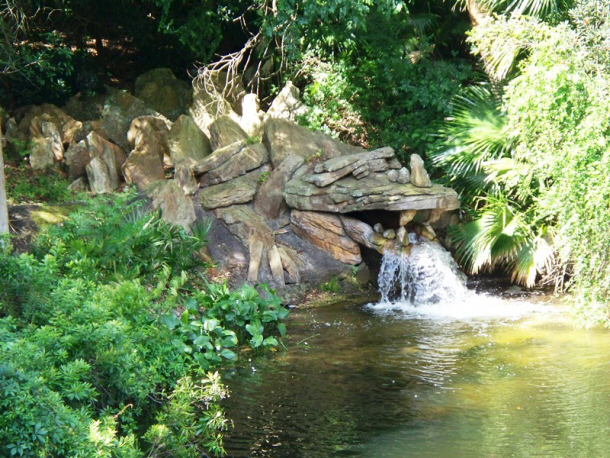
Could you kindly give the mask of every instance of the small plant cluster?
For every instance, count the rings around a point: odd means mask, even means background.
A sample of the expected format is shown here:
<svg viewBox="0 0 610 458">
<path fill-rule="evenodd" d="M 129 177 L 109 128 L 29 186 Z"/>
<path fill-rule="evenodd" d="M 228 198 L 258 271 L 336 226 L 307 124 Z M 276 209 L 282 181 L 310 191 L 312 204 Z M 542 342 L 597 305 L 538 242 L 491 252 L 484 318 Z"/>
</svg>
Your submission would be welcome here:
<svg viewBox="0 0 610 458">
<path fill-rule="evenodd" d="M 266 298 L 262 298 L 254 287 L 246 285 L 231 293 L 226 285 L 208 284 L 205 293 L 198 292 L 186 301 L 185 307 L 179 318 L 173 313 L 162 316 L 161 320 L 175 335 L 174 344 L 185 354 L 190 355 L 205 369 L 219 365 L 225 360 L 232 361 L 238 356 L 232 349 L 245 342 L 253 349 L 274 349 L 280 344 L 272 332 L 276 331 L 283 337 L 287 329 L 281 321 L 287 318 L 288 310 L 282 307 L 278 298 L 264 284 L 262 288 L 266 293 Z"/>
<path fill-rule="evenodd" d="M 7 163 L 5 167 L 6 180 L 10 185 L 7 190 L 7 196 L 8 200 L 11 205 L 24 204 L 35 202 L 60 203 L 74 199 L 74 195 L 68 188 L 70 182 L 63 177 L 58 173 L 52 170 L 44 173 L 34 173 L 23 161 L 22 163 L 18 165 Z M 30 154 L 26 149 L 25 154 Z"/>
<path fill-rule="evenodd" d="M 31 254 L 14 255 L 4 244 L 0 257 L 0 456 L 198 457 L 206 454 L 223 454 L 222 433 L 229 423 L 217 402 L 227 395 L 218 373 L 206 372 L 236 358 L 241 341 L 256 349 L 273 348 L 280 342 L 271 333 L 284 334 L 285 328 L 281 321 L 288 313 L 269 289 L 264 299 L 250 286 L 231 293 L 226 286 L 209 284 L 202 278 L 205 266 L 196 254 L 205 245 L 205 228 L 193 231 L 197 236 L 165 224 L 158 215 L 143 213 L 130 192 L 112 201 L 104 199 L 77 212 L 61 226 L 55 227 L 40 237 Z"/>
</svg>

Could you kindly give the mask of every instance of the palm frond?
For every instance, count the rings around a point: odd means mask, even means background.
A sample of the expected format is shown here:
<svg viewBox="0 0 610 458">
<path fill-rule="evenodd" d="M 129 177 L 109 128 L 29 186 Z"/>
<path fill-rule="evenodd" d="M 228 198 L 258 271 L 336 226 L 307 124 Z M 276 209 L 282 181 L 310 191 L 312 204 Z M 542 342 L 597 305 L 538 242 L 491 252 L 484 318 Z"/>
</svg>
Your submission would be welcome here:
<svg viewBox="0 0 610 458">
<path fill-rule="evenodd" d="M 558 12 L 566 11 L 569 6 L 572 2 L 564 0 L 512 0 L 509 4 L 505 11 L 520 15 L 527 15 L 539 18 L 546 18 Z"/>
<path fill-rule="evenodd" d="M 443 147 L 432 153 L 434 164 L 447 172 L 450 180 L 475 174 L 484 173 L 483 165 L 487 162 L 509 156 L 512 149 L 510 137 L 507 133 L 499 99 L 494 93 L 489 84 L 483 84 L 470 87 L 463 93 L 455 98 L 454 103 L 453 116 L 447 120 L 445 126 L 440 129 L 439 136 L 444 137 Z"/>
</svg>

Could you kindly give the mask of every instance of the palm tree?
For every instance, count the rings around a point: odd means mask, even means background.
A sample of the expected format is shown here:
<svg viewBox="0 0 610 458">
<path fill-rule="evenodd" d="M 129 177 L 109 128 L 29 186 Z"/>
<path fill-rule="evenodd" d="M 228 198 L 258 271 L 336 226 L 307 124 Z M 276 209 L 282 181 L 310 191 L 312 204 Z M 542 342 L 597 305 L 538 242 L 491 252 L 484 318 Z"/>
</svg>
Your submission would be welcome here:
<svg viewBox="0 0 610 458">
<path fill-rule="evenodd" d="M 514 177 L 527 176 L 527 167 L 513 159 L 512 135 L 507 129 L 498 94 L 492 90 L 489 84 L 470 87 L 455 100 L 454 114 L 440 131 L 445 143 L 442 148 L 433 153 L 433 163 L 445 171 L 447 183 L 460 192 L 463 201 L 468 207 L 466 222 L 453 228 L 449 234 L 451 243 L 455 246 L 457 258 L 471 275 L 501 267 L 510 273 L 512 281 L 532 287 L 539 276 L 551 271 L 554 260 L 554 251 L 552 247 L 552 230 L 538 218 L 529 192 L 509 184 L 515 182 Z"/>
<path fill-rule="evenodd" d="M 456 6 L 466 9 L 469 13 L 473 26 L 479 25 L 490 13 L 505 14 L 527 15 L 542 19 L 549 18 L 555 15 L 565 13 L 574 2 L 570 0 L 457 0 Z"/>
</svg>

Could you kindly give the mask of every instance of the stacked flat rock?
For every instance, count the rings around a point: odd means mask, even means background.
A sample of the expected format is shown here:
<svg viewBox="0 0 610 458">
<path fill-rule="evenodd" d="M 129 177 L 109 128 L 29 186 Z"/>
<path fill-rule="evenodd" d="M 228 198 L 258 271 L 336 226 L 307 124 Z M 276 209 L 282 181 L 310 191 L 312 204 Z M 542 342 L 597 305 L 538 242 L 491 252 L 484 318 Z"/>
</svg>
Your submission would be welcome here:
<svg viewBox="0 0 610 458">
<path fill-rule="evenodd" d="M 367 176 L 359 180 L 353 176 L 345 176 L 322 188 L 316 183 L 311 183 L 311 175 L 307 175 L 302 166 L 285 186 L 284 197 L 287 204 L 293 209 L 337 213 L 346 213 L 359 211 L 378 210 L 394 211 L 440 209 L 444 211 L 457 209 L 459 205 L 457 193 L 453 190 L 434 183 L 428 187 L 417 187 L 410 183 L 404 184 L 390 181 L 386 173 L 371 173 Z"/>
<path fill-rule="evenodd" d="M 352 174 L 357 179 L 361 179 L 368 176 L 372 172 L 384 172 L 390 169 L 390 165 L 387 160 L 394 158 L 394 150 L 390 147 L 385 147 L 373 151 L 336 157 L 330 159 L 315 166 L 313 174 L 306 175 L 302 179 L 307 182 L 312 183 L 319 187 L 325 187 L 348 175 Z M 391 162 L 394 167 L 396 162 Z"/>
</svg>

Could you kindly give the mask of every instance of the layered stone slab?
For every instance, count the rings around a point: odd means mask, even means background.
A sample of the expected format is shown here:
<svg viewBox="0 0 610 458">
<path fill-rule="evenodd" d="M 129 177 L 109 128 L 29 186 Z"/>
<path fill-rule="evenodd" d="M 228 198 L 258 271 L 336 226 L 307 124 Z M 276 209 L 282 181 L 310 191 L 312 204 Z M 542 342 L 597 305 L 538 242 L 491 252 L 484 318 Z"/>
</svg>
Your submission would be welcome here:
<svg viewBox="0 0 610 458">
<path fill-rule="evenodd" d="M 325 187 L 354 172 L 355 178 L 362 178 L 372 172 L 380 172 L 388 170 L 389 166 L 385 159 L 394 158 L 394 150 L 389 147 L 385 147 L 376 150 L 331 158 L 319 164 L 314 167 L 314 173 L 303 176 L 303 180 L 314 184 L 319 187 Z"/>
<path fill-rule="evenodd" d="M 409 183 L 405 184 L 390 181 L 386 173 L 372 173 L 358 180 L 352 176 L 346 176 L 326 187 L 320 187 L 315 184 L 304 181 L 301 177 L 308 174 L 297 171 L 293 179 L 286 184 L 284 191 L 284 198 L 289 207 L 299 210 L 338 213 L 346 213 L 371 210 L 380 210 L 395 211 L 441 209 L 445 211 L 453 210 L 459 207 L 458 195 L 454 190 L 435 184 L 425 188 L 415 186 Z"/>
<path fill-rule="evenodd" d="M 362 260 L 359 245 L 347 235 L 344 229 L 340 218 L 336 215 L 314 212 L 305 212 L 294 210 L 291 213 L 291 227 L 296 234 L 307 241 L 330 254 L 336 259 L 344 263 L 354 265 L 359 264 Z"/>
<path fill-rule="evenodd" d="M 264 166 L 256 170 L 229 181 L 204 188 L 198 193 L 198 198 L 204 209 L 209 210 L 221 207 L 227 207 L 233 205 L 247 203 L 253 200 L 262 174 L 269 170 Z"/>
</svg>

